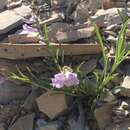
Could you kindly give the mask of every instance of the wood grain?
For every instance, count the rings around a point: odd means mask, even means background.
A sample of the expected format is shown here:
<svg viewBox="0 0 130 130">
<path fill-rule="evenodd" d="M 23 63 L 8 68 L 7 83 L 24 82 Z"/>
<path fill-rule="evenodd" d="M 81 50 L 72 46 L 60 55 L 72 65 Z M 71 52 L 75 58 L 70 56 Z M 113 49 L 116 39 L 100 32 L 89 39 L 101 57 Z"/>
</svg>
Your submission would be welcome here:
<svg viewBox="0 0 130 130">
<path fill-rule="evenodd" d="M 41 57 L 48 56 L 50 55 L 47 45 L 35 43 L 33 44 L 17 44 L 5 43 L 1 43 L 0 46 L 0 58 L 13 59 L 23 59 L 35 57 Z M 77 43 L 73 44 L 63 44 L 59 45 L 59 44 L 52 43 L 53 48 L 55 51 L 59 48 L 60 50 L 64 50 L 64 55 L 74 55 L 91 54 L 96 54 L 101 52 L 101 49 L 99 44 L 75 44 Z"/>
</svg>

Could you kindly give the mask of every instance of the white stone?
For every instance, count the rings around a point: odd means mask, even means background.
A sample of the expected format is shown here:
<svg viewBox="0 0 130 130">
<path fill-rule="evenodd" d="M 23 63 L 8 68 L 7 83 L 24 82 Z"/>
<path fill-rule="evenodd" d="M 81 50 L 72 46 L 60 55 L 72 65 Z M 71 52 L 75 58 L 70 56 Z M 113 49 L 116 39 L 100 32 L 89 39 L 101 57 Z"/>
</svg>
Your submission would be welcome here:
<svg viewBox="0 0 130 130">
<path fill-rule="evenodd" d="M 120 94 L 127 97 L 130 97 L 130 76 L 126 76 L 124 79 L 124 80 L 121 86 L 122 86 L 122 88 Z"/>
</svg>

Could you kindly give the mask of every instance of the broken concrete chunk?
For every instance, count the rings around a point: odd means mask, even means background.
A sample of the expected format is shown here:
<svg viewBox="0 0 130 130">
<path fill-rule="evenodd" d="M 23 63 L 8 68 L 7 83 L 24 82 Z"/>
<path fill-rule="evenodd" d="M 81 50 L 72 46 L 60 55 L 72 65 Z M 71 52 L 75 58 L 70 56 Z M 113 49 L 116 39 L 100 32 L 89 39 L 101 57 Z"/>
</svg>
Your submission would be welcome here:
<svg viewBox="0 0 130 130">
<path fill-rule="evenodd" d="M 112 111 L 113 105 L 111 104 L 105 104 L 105 105 L 101 107 L 96 109 L 95 112 L 95 117 L 99 126 L 100 129 L 103 130 L 107 125 L 111 124 L 112 120 Z"/>
<path fill-rule="evenodd" d="M 14 28 L 15 28 L 23 23 L 22 19 L 24 19 L 22 18 L 30 14 L 31 13 L 31 9 L 27 6 L 22 6 L 13 10 L 7 10 L 1 13 L 0 14 L 0 34 L 4 34 L 8 32 Z"/>
<path fill-rule="evenodd" d="M 67 31 L 71 31 L 73 27 L 73 25 L 71 24 L 59 22 L 57 22 L 52 24 L 51 23 L 48 34 L 49 38 L 50 41 L 53 42 L 57 42 L 56 36 L 57 32 L 61 32 L 64 31 L 62 32 Z"/>
<path fill-rule="evenodd" d="M 22 24 L 22 19 L 20 15 L 16 15 L 15 12 L 7 10 L 1 13 L 0 14 L 0 34 L 2 34 L 6 33 L 16 27 Z"/>
<path fill-rule="evenodd" d="M 122 88 L 120 94 L 123 96 L 130 97 L 130 76 L 126 76 L 124 79 L 124 80 L 121 86 L 122 86 Z"/>
<path fill-rule="evenodd" d="M 65 95 L 63 94 L 59 94 L 55 95 L 57 94 L 53 94 L 50 92 L 48 92 L 42 95 L 36 100 L 39 108 L 41 112 L 45 113 L 48 117 L 52 119 L 54 118 L 63 112 L 67 109 L 67 100 Z"/>
<path fill-rule="evenodd" d="M 62 125 L 63 124 L 59 121 L 55 121 L 53 122 L 47 123 L 43 125 L 38 125 L 38 130 L 59 130 Z"/>
<path fill-rule="evenodd" d="M 18 15 L 22 16 L 23 17 L 30 16 L 32 11 L 30 7 L 28 6 L 22 5 L 21 7 L 13 9 L 12 11 L 13 11 Z"/>
<path fill-rule="evenodd" d="M 102 9 L 98 10 L 96 14 L 95 15 L 91 17 L 91 20 L 97 23 L 99 24 L 97 25 L 104 26 L 101 24 L 105 24 L 105 26 L 109 26 L 115 24 L 121 24 L 123 22 L 122 19 L 119 14 L 118 11 L 119 10 L 121 14 L 122 14 L 124 18 L 127 17 L 127 13 L 125 9 L 126 8 L 113 8 L 105 10 Z M 129 7 L 128 10 L 130 10 Z"/>
<path fill-rule="evenodd" d="M 23 117 L 21 117 L 8 129 L 11 130 L 33 130 L 33 127 L 35 114 L 29 114 L 31 115 L 27 115 Z"/>
<path fill-rule="evenodd" d="M 59 42 L 71 42 L 79 40 L 79 39 L 92 37 L 94 35 L 95 31 L 94 27 L 87 27 L 89 28 L 79 29 L 74 31 L 66 32 L 60 32 L 56 34 L 56 37 Z"/>
</svg>

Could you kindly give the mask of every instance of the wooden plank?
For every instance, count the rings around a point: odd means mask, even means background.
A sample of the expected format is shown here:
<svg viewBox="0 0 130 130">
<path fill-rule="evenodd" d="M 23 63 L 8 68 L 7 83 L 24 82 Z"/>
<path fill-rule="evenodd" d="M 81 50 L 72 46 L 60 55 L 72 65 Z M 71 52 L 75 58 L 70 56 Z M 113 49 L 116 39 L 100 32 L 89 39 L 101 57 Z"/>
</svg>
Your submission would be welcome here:
<svg viewBox="0 0 130 130">
<path fill-rule="evenodd" d="M 38 37 L 36 36 L 38 35 L 29 34 L 31 35 L 27 34 L 29 35 L 23 34 L 18 35 L 16 34 L 12 34 L 14 35 L 9 35 L 8 38 L 9 42 L 13 44 L 14 44 L 18 43 L 16 44 L 22 43 L 20 44 L 25 43 L 38 43 L 39 41 Z"/>
<path fill-rule="evenodd" d="M 0 44 L 0 58 L 13 59 L 24 59 L 28 58 L 37 57 L 49 56 L 50 53 L 49 53 L 47 45 L 39 44 L 15 44 L 7 43 L 4 43 Z M 100 50 L 100 45 L 98 44 L 64 44 L 60 45 L 58 44 L 52 43 L 52 45 L 55 51 L 56 50 L 59 48 L 59 49 L 64 50 L 64 54 L 67 55 L 74 55 L 91 54 L 95 54 L 100 53 L 101 49 Z"/>
</svg>

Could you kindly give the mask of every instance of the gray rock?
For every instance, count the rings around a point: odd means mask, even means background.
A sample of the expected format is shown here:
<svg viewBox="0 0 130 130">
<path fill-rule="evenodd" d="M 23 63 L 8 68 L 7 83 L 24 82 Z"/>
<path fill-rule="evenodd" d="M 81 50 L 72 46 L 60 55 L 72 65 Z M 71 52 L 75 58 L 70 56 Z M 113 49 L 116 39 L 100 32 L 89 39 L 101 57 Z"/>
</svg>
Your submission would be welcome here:
<svg viewBox="0 0 130 130">
<path fill-rule="evenodd" d="M 36 122 L 36 124 L 38 128 L 39 129 L 45 126 L 43 125 L 46 125 L 48 123 L 43 119 L 38 119 Z"/>
<path fill-rule="evenodd" d="M 4 123 L 0 123 L 0 130 L 6 130 L 6 125 Z"/>
<path fill-rule="evenodd" d="M 112 123 L 112 111 L 113 105 L 111 104 L 106 104 L 101 107 L 96 109 L 95 108 L 95 113 L 94 111 L 95 117 L 99 126 L 100 130 L 102 130 L 108 125 Z"/>
<path fill-rule="evenodd" d="M 122 88 L 120 94 L 127 97 L 130 97 L 130 76 L 126 76 L 124 79 L 124 80 L 121 86 L 122 86 Z"/>
<path fill-rule="evenodd" d="M 6 104 L 10 102 L 10 101 L 17 100 L 22 100 L 26 98 L 26 97 L 29 93 L 31 89 L 30 87 L 26 87 L 20 86 L 15 85 L 13 82 L 6 80 L 5 81 L 0 83 L 0 103 L 2 104 Z"/>
<path fill-rule="evenodd" d="M 97 64 L 97 59 L 92 59 L 86 62 L 82 65 L 81 66 L 80 70 L 81 68 L 81 70 L 84 74 L 88 74 L 89 73 L 93 71 L 91 70 L 94 70 L 96 68 Z"/>
<path fill-rule="evenodd" d="M 79 3 L 76 9 L 70 17 L 76 22 L 74 23 L 82 23 L 86 21 L 87 21 L 87 19 L 89 16 L 88 6 L 88 2 L 86 1 L 82 1 L 84 2 Z"/>
<path fill-rule="evenodd" d="M 111 8 L 106 10 L 101 9 L 97 11 L 97 12 L 93 17 L 92 15 L 91 20 L 96 22 L 97 23 L 101 26 L 106 25 L 104 26 L 109 26 L 115 24 L 122 24 L 122 19 L 118 13 L 118 9 L 120 12 L 124 17 L 124 18 L 127 17 L 127 13 L 125 9 L 123 8 Z M 130 11 L 129 7 L 128 10 Z M 100 20 L 100 24 L 99 22 Z"/>
<path fill-rule="evenodd" d="M 44 124 L 45 123 L 40 124 L 42 123 L 38 124 L 37 123 L 38 127 L 37 130 L 59 130 L 61 128 L 62 124 L 60 121 L 53 121 L 55 122 L 51 122 Z"/>
<path fill-rule="evenodd" d="M 20 117 L 11 127 L 10 126 L 8 130 L 33 130 L 33 127 L 35 114 L 29 114 L 31 115 L 27 115 L 23 117 Z"/>
<path fill-rule="evenodd" d="M 2 11 L 5 7 L 7 3 L 7 0 L 0 0 L 0 11 Z"/>
<path fill-rule="evenodd" d="M 126 120 L 117 124 L 113 123 L 109 125 L 109 126 L 104 129 L 107 130 L 129 130 L 130 128 L 130 120 Z"/>
<path fill-rule="evenodd" d="M 79 116 L 76 118 L 72 116 L 73 117 L 69 118 L 68 123 L 70 127 L 70 130 L 89 130 L 89 129 L 86 123 L 85 118 L 86 120 L 85 111 L 82 105 L 80 103 L 79 108 Z"/>
</svg>

